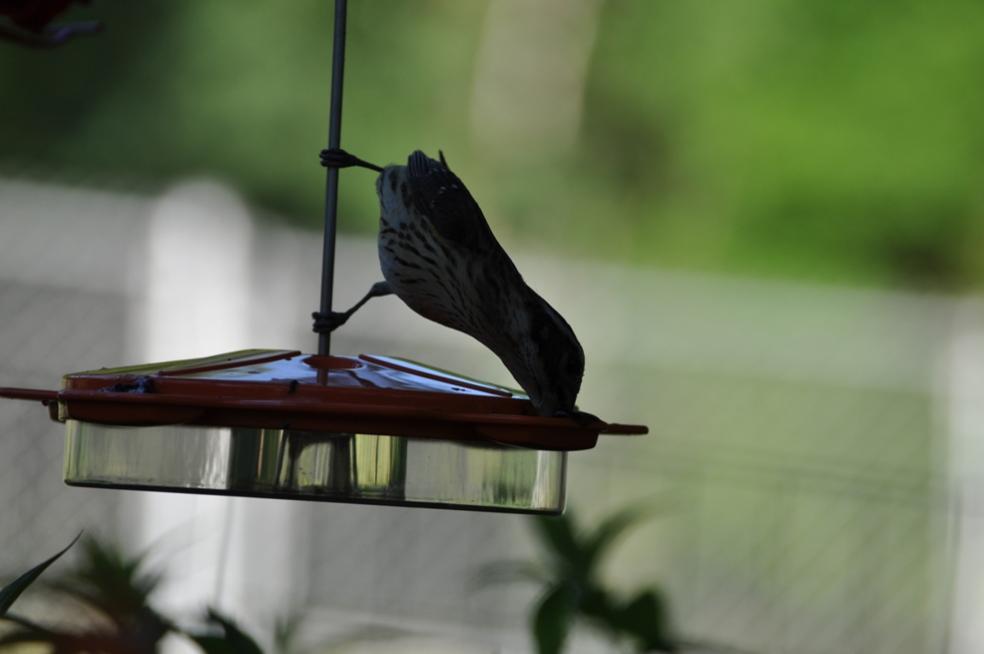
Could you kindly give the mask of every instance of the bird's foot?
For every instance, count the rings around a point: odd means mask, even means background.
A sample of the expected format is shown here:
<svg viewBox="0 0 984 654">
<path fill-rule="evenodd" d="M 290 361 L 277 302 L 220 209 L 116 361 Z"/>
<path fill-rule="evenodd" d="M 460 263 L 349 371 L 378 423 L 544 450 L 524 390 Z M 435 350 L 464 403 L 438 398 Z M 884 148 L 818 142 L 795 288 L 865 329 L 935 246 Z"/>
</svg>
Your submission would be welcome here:
<svg viewBox="0 0 984 654">
<path fill-rule="evenodd" d="M 322 166 L 330 168 L 343 168 L 356 166 L 368 168 L 376 171 L 381 172 L 382 168 L 361 159 L 340 148 L 323 149 L 320 153 L 320 161 Z"/>
<path fill-rule="evenodd" d="M 343 168 L 356 165 L 357 158 L 341 148 L 333 148 L 331 149 L 323 149 L 320 153 L 320 164 L 325 167 Z"/>
<path fill-rule="evenodd" d="M 380 281 L 375 283 L 374 283 L 367 295 L 369 297 L 383 297 L 394 293 L 388 281 Z"/>
<path fill-rule="evenodd" d="M 323 313 L 319 311 L 311 313 L 314 320 L 313 331 L 320 334 L 327 333 L 331 333 L 346 322 L 350 314 L 346 313 L 335 312 Z"/>
</svg>

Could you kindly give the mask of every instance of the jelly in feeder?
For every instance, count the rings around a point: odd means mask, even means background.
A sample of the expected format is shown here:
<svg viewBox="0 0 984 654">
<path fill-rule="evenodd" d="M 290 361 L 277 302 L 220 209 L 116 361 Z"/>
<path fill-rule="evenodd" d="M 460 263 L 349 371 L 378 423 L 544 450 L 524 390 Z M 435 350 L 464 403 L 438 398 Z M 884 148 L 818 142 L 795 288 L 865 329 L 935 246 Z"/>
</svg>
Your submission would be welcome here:
<svg viewBox="0 0 984 654">
<path fill-rule="evenodd" d="M 60 391 L 0 388 L 0 397 L 41 401 L 66 429 L 65 482 L 85 486 L 530 513 L 559 513 L 564 507 L 567 452 L 594 447 L 600 434 L 642 434 L 646 427 L 609 423 L 585 414 L 579 419 L 539 416 L 526 394 L 403 359 L 385 355 L 330 356 L 330 331 L 321 330 L 318 355 L 286 350 L 248 350 L 195 359 L 66 374 Z M 331 314 L 338 170 L 329 167 L 326 191 L 321 315 Z M 336 0 L 329 149 L 338 149 L 345 36 L 345 0 Z"/>
</svg>

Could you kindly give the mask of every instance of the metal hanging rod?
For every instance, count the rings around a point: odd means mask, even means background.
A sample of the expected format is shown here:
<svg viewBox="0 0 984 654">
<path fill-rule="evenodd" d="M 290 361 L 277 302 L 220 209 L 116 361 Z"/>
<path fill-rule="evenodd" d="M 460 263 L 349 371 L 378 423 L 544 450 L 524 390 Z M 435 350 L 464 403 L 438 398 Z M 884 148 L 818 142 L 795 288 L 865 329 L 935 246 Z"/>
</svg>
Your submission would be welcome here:
<svg viewBox="0 0 984 654">
<path fill-rule="evenodd" d="M 328 148 L 340 148 L 341 115 L 343 88 L 346 31 L 347 0 L 335 0 L 330 110 L 329 121 Z M 331 313 L 332 307 L 339 171 L 336 167 L 328 167 L 326 174 L 326 185 L 324 209 L 324 233 L 320 311 L 323 316 Z M 331 338 L 330 332 L 319 333 L 318 355 L 326 355 L 330 354 Z"/>
</svg>

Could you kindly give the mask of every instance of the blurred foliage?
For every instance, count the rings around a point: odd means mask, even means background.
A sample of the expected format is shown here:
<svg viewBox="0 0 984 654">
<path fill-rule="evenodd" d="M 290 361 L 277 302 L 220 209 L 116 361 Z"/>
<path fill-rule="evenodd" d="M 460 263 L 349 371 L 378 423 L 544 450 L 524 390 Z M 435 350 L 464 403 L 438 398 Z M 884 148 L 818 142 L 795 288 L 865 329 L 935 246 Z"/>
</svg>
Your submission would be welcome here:
<svg viewBox="0 0 984 654">
<path fill-rule="evenodd" d="M 563 516 L 534 518 L 533 524 L 545 558 L 545 566 L 523 562 L 498 562 L 483 569 L 480 576 L 484 582 L 500 582 L 521 580 L 534 581 L 545 588 L 531 616 L 531 629 L 539 654 L 558 654 L 563 651 L 573 626 L 578 619 L 583 619 L 616 642 L 630 642 L 635 652 L 674 652 L 681 644 L 671 630 L 667 601 L 659 590 L 654 588 L 641 591 L 631 599 L 623 599 L 605 587 L 598 575 L 602 558 L 622 534 L 648 511 L 642 507 L 631 507 L 608 517 L 592 530 L 586 531 L 577 525 L 570 511 Z"/>
<path fill-rule="evenodd" d="M 25 590 L 40 577 L 42 573 L 76 543 L 81 533 L 72 542 L 60 551 L 46 560 L 27 571 L 0 589 L 0 618 L 6 616 L 12 605 Z"/>
<path fill-rule="evenodd" d="M 150 599 L 163 580 L 162 574 L 146 571 L 144 556 L 128 556 L 111 544 L 92 538 L 83 541 L 81 556 L 73 569 L 44 585 L 46 590 L 61 598 L 69 600 L 73 626 L 69 627 L 56 620 L 50 625 L 44 625 L 8 611 L 16 599 L 39 578 L 44 571 L 78 541 L 78 536 L 67 547 L 0 589 L 0 622 L 9 623 L 14 628 L 0 632 L 0 649 L 17 648 L 26 644 L 41 644 L 49 646 L 54 654 L 154 654 L 160 650 L 163 638 L 169 633 L 182 634 L 195 643 L 204 654 L 262 654 L 261 646 L 229 617 L 212 607 L 206 610 L 203 627 L 181 629 L 151 606 Z M 296 643 L 300 617 L 293 615 L 277 622 L 273 652 L 283 654 L 300 651 Z M 58 604 L 53 604 L 55 616 L 59 614 Z"/>
<path fill-rule="evenodd" d="M 164 637 L 171 633 L 186 637 L 205 654 L 262 654 L 263 650 L 251 634 L 213 606 L 204 611 L 201 625 L 183 628 L 151 607 L 150 599 L 163 580 L 163 575 L 145 571 L 145 556 L 127 556 L 110 543 L 91 538 L 83 541 L 81 557 L 73 569 L 52 581 L 40 584 L 49 595 L 44 605 L 48 611 L 43 624 L 8 610 L 24 591 L 31 587 L 46 570 L 78 541 L 78 537 L 58 553 L 27 571 L 0 589 L 0 627 L 0 650 L 21 651 L 22 646 L 43 645 L 53 654 L 155 654 L 161 650 Z M 380 625 L 363 624 L 320 644 L 308 645 L 301 644 L 300 633 L 304 617 L 301 613 L 291 612 L 275 622 L 270 652 L 277 654 L 348 651 L 350 646 L 361 646 L 368 642 L 392 640 L 417 635 L 412 631 Z M 57 600 L 68 600 L 67 605 Z"/>
<path fill-rule="evenodd" d="M 57 654 L 93 653 L 116 654 L 152 654 L 159 651 L 162 639 L 170 632 L 180 632 L 171 621 L 151 607 L 150 598 L 163 580 L 160 574 L 144 571 L 144 557 L 126 555 L 110 544 L 91 538 L 83 541 L 81 558 L 73 570 L 46 584 L 47 589 L 74 602 L 76 617 L 82 616 L 84 625 L 71 628 L 60 626 L 44 626 L 6 611 L 16 598 L 42 574 L 44 570 L 76 543 L 77 538 L 62 551 L 19 577 L 0 591 L 0 599 L 9 600 L 0 605 L 0 617 L 18 627 L 0 635 L 0 647 L 34 643 L 48 644 Z M 206 628 L 184 632 L 206 654 L 262 654 L 259 646 L 228 617 L 210 607 L 205 614 Z M 290 628 L 283 628 L 276 638 L 280 646 L 291 639 Z"/>
<path fill-rule="evenodd" d="M 252 638 L 244 632 L 231 620 L 214 609 L 209 609 L 206 615 L 208 622 L 219 630 L 193 634 L 191 638 L 202 650 L 206 654 L 262 654 L 262 650 Z"/>
<path fill-rule="evenodd" d="M 607 0 L 602 6 L 584 94 L 584 111 L 578 144 L 571 150 L 543 157 L 488 158 L 473 141 L 469 109 L 488 0 L 431 0 L 409 3 L 363 0 L 350 5 L 343 146 L 373 162 L 396 161 L 415 148 L 443 151 L 474 192 L 503 241 L 648 264 L 851 282 L 956 289 L 979 287 L 984 279 L 984 154 L 984 88 L 977 82 L 984 65 L 984 2 L 965 0 L 940 3 L 837 0 L 814 4 L 791 0 L 669 2 L 665 0 Z M 54 177 L 89 184 L 126 184 L 152 190 L 187 175 L 207 174 L 227 179 L 259 206 L 302 225 L 319 225 L 324 176 L 315 159 L 326 138 L 330 45 L 330 2 L 201 3 L 179 0 L 132 3 L 104 0 L 66 17 L 103 19 L 105 33 L 42 53 L 0 45 L 0 83 L 5 92 L 0 134 L 0 170 L 19 175 Z M 341 228 L 369 232 L 375 225 L 374 196 L 366 172 L 343 174 Z"/>
<path fill-rule="evenodd" d="M 73 570 L 44 585 L 46 589 L 71 602 L 73 615 L 82 621 L 71 628 L 57 624 L 43 625 L 17 615 L 6 614 L 3 618 L 17 627 L 0 635 L 0 647 L 33 643 L 49 645 L 57 654 L 93 653 L 118 654 L 151 654 L 159 650 L 160 641 L 174 628 L 170 621 L 151 607 L 149 598 L 161 581 L 160 575 L 143 571 L 142 557 L 128 557 L 111 545 L 89 538 L 82 542 L 80 559 Z M 37 571 L 31 582 L 45 569 L 39 566 L 31 571 Z M 45 568 L 66 550 L 42 564 Z"/>
</svg>

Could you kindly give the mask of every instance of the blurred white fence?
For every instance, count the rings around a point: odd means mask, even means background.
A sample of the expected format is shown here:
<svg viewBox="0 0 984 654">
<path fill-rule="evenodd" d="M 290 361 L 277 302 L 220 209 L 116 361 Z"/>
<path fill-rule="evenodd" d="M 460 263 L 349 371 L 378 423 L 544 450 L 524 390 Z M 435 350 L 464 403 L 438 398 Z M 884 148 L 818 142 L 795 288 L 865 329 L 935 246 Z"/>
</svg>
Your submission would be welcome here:
<svg viewBox="0 0 984 654">
<path fill-rule="evenodd" d="M 620 544 L 604 574 L 621 589 L 657 584 L 667 590 L 676 621 L 687 634 L 755 652 L 801 654 L 978 652 L 984 645 L 979 626 L 984 532 L 978 523 L 983 349 L 975 346 L 984 322 L 958 299 L 691 275 L 551 258 L 520 250 L 516 260 L 528 281 L 571 320 L 589 356 L 580 405 L 607 418 L 650 424 L 651 437 L 606 440 L 595 450 L 570 457 L 569 504 L 582 520 L 593 520 L 636 499 L 653 499 L 665 509 Z M 526 611 L 535 597 L 529 588 L 475 588 L 474 573 L 486 561 L 534 556 L 525 518 L 503 515 L 71 489 L 60 482 L 62 432 L 36 405 L 5 402 L 0 409 L 0 571 L 15 571 L 85 528 L 138 548 L 153 543 L 152 560 L 170 572 L 160 603 L 190 618 L 211 602 L 272 632 L 273 620 L 297 609 L 306 612 L 308 641 L 386 633 L 390 640 L 361 641 L 332 651 L 529 652 Z M 318 304 L 321 235 L 258 223 L 232 192 L 208 181 L 187 184 L 154 198 L 0 179 L 0 384 L 55 388 L 64 372 L 133 362 L 197 356 L 245 347 L 315 348 L 309 317 Z M 468 338 L 419 319 L 394 298 L 372 301 L 332 341 L 337 352 L 390 352 L 514 386 L 496 359 Z M 379 276 L 373 241 L 342 237 L 338 247 L 336 305 L 348 306 Z M 597 637 L 580 631 L 572 652 L 610 651 Z"/>
</svg>

